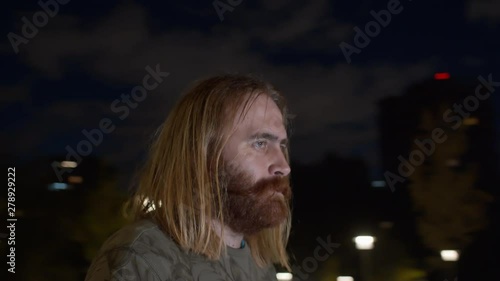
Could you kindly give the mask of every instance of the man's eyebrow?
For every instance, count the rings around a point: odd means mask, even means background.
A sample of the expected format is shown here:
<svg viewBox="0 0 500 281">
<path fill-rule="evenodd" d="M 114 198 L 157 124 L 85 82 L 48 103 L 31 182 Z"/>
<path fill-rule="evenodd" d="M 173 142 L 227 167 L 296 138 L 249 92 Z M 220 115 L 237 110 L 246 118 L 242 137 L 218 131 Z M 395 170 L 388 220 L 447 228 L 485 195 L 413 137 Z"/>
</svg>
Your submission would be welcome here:
<svg viewBox="0 0 500 281">
<path fill-rule="evenodd" d="M 276 141 L 280 138 L 279 137 L 271 133 L 263 132 L 258 132 L 260 133 L 256 133 L 251 136 L 250 139 L 265 139 L 271 141 Z M 281 144 L 285 144 L 288 143 L 288 139 L 286 138 L 285 138 L 280 141 Z"/>
</svg>

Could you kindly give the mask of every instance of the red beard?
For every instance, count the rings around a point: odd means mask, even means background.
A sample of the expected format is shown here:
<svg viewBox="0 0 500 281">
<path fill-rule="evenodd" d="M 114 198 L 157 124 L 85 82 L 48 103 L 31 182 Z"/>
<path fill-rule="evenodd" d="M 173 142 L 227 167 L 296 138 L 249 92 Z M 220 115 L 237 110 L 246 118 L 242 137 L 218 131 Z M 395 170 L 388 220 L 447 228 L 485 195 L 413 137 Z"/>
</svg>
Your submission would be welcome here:
<svg viewBox="0 0 500 281">
<path fill-rule="evenodd" d="M 289 183 L 289 177 L 277 177 L 262 179 L 253 183 L 251 176 L 244 172 L 233 169 L 224 172 L 226 178 L 221 179 L 225 184 L 227 195 L 224 201 L 224 216 L 225 222 L 233 231 L 249 235 L 254 234 L 263 229 L 277 226 L 285 220 L 289 216 L 290 212 L 289 204 L 291 197 L 291 189 Z"/>
</svg>

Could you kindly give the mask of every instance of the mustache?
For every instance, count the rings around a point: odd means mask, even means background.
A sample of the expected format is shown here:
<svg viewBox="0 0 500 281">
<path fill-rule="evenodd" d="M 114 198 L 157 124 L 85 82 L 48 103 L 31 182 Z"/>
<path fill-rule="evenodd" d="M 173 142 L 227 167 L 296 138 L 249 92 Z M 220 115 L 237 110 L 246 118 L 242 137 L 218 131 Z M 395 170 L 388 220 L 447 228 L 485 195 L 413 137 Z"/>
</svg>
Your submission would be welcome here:
<svg viewBox="0 0 500 281">
<path fill-rule="evenodd" d="M 227 190 L 228 194 L 234 195 L 245 196 L 258 196 L 262 195 L 268 191 L 272 191 L 279 192 L 283 194 L 285 198 L 290 199 L 291 195 L 291 190 L 290 185 L 289 176 L 284 177 L 276 177 L 260 179 L 254 184 L 248 188 L 241 188 L 229 189 Z M 245 181 L 240 176 L 233 178 L 234 182 L 240 180 Z"/>
</svg>

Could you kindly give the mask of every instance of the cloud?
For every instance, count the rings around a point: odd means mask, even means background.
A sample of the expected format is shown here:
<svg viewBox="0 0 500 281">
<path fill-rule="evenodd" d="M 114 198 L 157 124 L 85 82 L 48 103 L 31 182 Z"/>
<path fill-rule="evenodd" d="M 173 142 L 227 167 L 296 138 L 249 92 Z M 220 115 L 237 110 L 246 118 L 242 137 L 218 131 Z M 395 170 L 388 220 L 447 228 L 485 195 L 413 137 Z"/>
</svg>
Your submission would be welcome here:
<svg viewBox="0 0 500 281">
<path fill-rule="evenodd" d="M 274 79 L 280 87 L 289 97 L 293 113 L 297 114 L 295 122 L 295 136 L 300 140 L 296 142 L 292 140 L 292 147 L 296 147 L 299 151 L 298 158 L 312 160 L 319 158 L 326 150 L 331 150 L 347 156 L 352 152 L 371 143 L 373 148 L 378 140 L 377 116 L 378 112 L 377 102 L 383 97 L 402 94 L 408 86 L 429 77 L 434 71 L 434 63 L 430 60 L 411 65 L 405 65 L 375 64 L 362 67 L 341 63 L 331 68 L 312 67 L 303 69 L 294 69 L 298 73 L 284 71 L 288 75 L 281 75 L 281 79 Z M 364 130 L 352 130 L 351 124 L 355 124 Z M 375 159 L 368 159 L 371 163 L 375 163 Z M 337 128 L 332 128 L 331 124 L 336 124 Z M 369 152 L 374 157 L 377 153 Z"/>
<path fill-rule="evenodd" d="M 494 24 L 496 25 L 500 20 L 500 2 L 495 0 L 470 0 L 466 2 L 465 12 L 466 18 L 470 21 L 485 21 L 492 25 Z"/>
<path fill-rule="evenodd" d="M 267 26 L 261 26 L 261 28 L 254 30 L 256 31 L 255 35 L 260 37 L 268 42 L 286 42 L 309 33 L 320 26 L 321 20 L 325 18 L 329 9 L 329 2 L 325 0 L 308 2 L 304 5 L 295 9 L 292 13 L 288 13 L 288 17 L 276 25 L 270 28 Z"/>
<path fill-rule="evenodd" d="M 369 128 L 371 127 L 367 126 L 366 122 L 333 122 L 327 125 L 330 129 L 337 131 L 352 131 L 350 132 L 365 131 L 371 129 Z"/>
<path fill-rule="evenodd" d="M 63 152 L 66 145 L 72 145 L 72 143 L 59 143 L 63 139 L 70 139 L 77 140 L 81 137 L 81 129 L 90 129 L 97 126 L 99 121 L 109 110 L 103 102 L 98 100 L 92 100 L 90 101 L 60 101 L 38 109 L 32 108 L 33 112 L 27 112 L 24 121 L 16 126 L 13 131 L 2 132 L 2 138 L 6 137 L 8 142 L 8 147 L 18 155 L 37 155 L 44 152 L 39 150 L 41 144 L 48 145 L 52 142 L 56 142 L 60 144 L 59 152 Z M 15 135 L 15 138 L 7 138 L 7 135 Z"/>
<path fill-rule="evenodd" d="M 61 79 L 69 65 L 70 59 L 72 63 L 78 63 L 89 71 L 100 71 L 97 76 L 107 75 L 106 79 L 118 81 L 126 81 L 137 77 L 137 69 L 133 62 L 119 58 L 132 58 L 137 49 L 144 49 L 141 45 L 147 43 L 148 30 L 145 21 L 146 15 L 144 9 L 134 10 L 134 5 L 121 6 L 110 16 L 94 24 L 84 28 L 79 19 L 71 16 L 58 16 L 53 19 L 54 23 L 44 29 L 30 43 L 23 47 L 21 54 L 22 59 L 30 66 L 52 79 Z M 112 59 L 116 66 L 113 70 L 97 67 L 98 61 Z M 118 70 L 118 75 L 112 75 Z"/>
<path fill-rule="evenodd" d="M 20 85 L 22 84 L 18 85 L 0 86 L 0 104 L 15 103 L 21 102 L 25 103 L 31 101 L 31 97 L 29 94 L 29 87 L 26 85 Z"/>
<path fill-rule="evenodd" d="M 470 67 L 480 67 L 485 66 L 487 62 L 486 61 L 485 59 L 473 56 L 467 56 L 463 58 L 462 59 L 462 63 Z"/>
<path fill-rule="evenodd" d="M 264 51 L 272 55 L 280 55 L 285 50 L 293 54 L 312 52 L 324 54 L 335 54 L 339 52 L 338 44 L 351 36 L 354 25 L 332 17 L 333 6 L 331 1 L 322 0 L 306 2 L 296 2 L 292 3 L 280 1 L 267 1 L 260 7 L 240 5 L 238 9 L 244 9 L 244 13 L 238 13 L 238 17 L 231 18 L 231 23 L 214 27 L 215 30 L 229 34 L 244 32 L 251 40 L 253 44 L 259 45 Z"/>
<path fill-rule="evenodd" d="M 284 45 L 299 38 L 321 38 L 315 32 L 324 24 L 322 31 L 334 30 L 324 10 L 328 7 L 326 0 L 305 7 L 303 13 L 286 17 L 273 25 L 265 20 L 262 24 L 253 20 L 256 26 L 247 30 L 240 26 L 215 28 L 209 33 L 187 28 L 166 28 L 161 32 L 153 32 L 147 22 L 149 15 L 142 7 L 135 4 L 120 6 L 104 19 L 87 27 L 74 18 L 53 18 L 63 24 L 50 24 L 23 51 L 24 62 L 49 79 L 64 79 L 70 62 L 79 64 L 89 76 L 112 85 L 138 85 L 145 73 L 144 66 L 160 64 L 162 70 L 172 73 L 159 87 L 149 94 L 147 99 L 134 109 L 126 120 L 117 124 L 117 129 L 109 135 L 100 148 L 110 161 L 122 167 L 135 166 L 137 157 L 143 152 L 149 137 L 161 123 L 184 88 L 194 80 L 204 76 L 225 72 L 256 73 L 272 83 L 288 97 L 291 109 L 297 116 L 294 123 L 297 141 L 292 140 L 292 146 L 300 157 L 314 159 L 326 151 L 340 151 L 348 154 L 377 141 L 377 129 L 375 125 L 378 99 L 390 95 L 398 95 L 410 84 L 432 74 L 434 64 L 431 60 L 409 65 L 399 65 L 379 63 L 362 66 L 349 65 L 344 62 L 325 64 L 314 61 L 297 65 L 280 65 L 268 60 L 264 53 L 251 49 L 251 42 L 257 37 L 269 44 Z M 25 140 L 16 144 L 17 149 L 38 149 L 37 142 L 49 142 L 61 134 L 75 132 L 79 138 L 81 128 L 95 128 L 102 117 L 110 113 L 108 100 L 82 101 L 61 101 L 41 110 L 33 116 L 32 122 L 16 132 Z M 349 124 L 356 124 L 364 130 L 349 130 Z M 113 92 L 109 94 L 118 98 L 121 92 Z M 366 155 L 375 155 L 373 151 L 367 151 Z M 344 35 L 335 35 L 334 41 Z M 68 120 L 61 123 L 61 118 Z M 29 139 L 30 135 L 38 137 Z"/>
</svg>

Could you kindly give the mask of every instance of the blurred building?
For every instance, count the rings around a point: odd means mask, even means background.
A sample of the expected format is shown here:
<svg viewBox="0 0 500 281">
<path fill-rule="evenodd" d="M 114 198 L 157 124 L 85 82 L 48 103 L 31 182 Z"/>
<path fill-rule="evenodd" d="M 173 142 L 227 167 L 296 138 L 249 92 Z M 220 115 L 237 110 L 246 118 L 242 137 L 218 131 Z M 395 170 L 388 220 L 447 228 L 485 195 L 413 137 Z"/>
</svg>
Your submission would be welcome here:
<svg viewBox="0 0 500 281">
<path fill-rule="evenodd" d="M 402 95 L 385 98 L 379 102 L 379 118 L 380 142 L 383 172 L 390 172 L 404 180 L 395 182 L 392 195 L 396 206 L 391 206 L 395 212 L 392 219 L 401 227 L 401 236 L 411 237 L 418 241 L 424 241 L 428 247 L 416 246 L 413 250 L 423 258 L 431 257 L 436 251 L 429 251 L 431 244 L 436 245 L 444 241 L 454 245 L 467 247 L 466 237 L 475 231 L 474 224 L 458 213 L 451 219 L 460 221 L 458 230 L 452 231 L 444 221 L 442 231 L 433 231 L 440 225 L 441 213 L 428 213 L 423 217 L 422 209 L 416 210 L 414 205 L 417 192 L 419 197 L 428 192 L 428 197 L 418 199 L 429 206 L 443 203 L 441 208 L 455 207 L 447 206 L 444 198 L 458 197 L 466 188 L 488 192 L 497 201 L 490 201 L 478 192 L 463 199 L 472 205 L 469 213 L 481 214 L 481 202 L 490 202 L 488 221 L 486 229 L 479 227 L 475 228 L 486 233 L 497 233 L 499 216 L 492 214 L 498 209 L 499 188 L 500 152 L 500 110 L 498 94 L 493 92 L 485 99 L 487 87 L 483 86 L 478 97 L 476 90 L 481 83 L 479 79 L 471 78 L 454 78 L 445 73 L 410 86 Z M 448 140 L 440 143 L 434 143 L 437 153 L 427 156 L 409 176 L 400 174 L 401 159 L 409 161 L 413 152 L 417 149 L 416 140 L 432 139 L 432 132 L 441 128 Z M 422 240 L 417 234 L 418 223 L 427 222 L 428 238 Z M 494 256 L 483 253 L 473 257 L 468 257 L 469 260 L 489 259 Z M 418 192 L 413 185 L 410 190 L 407 185 L 418 182 Z M 464 206 L 457 210 L 462 211 L 469 206 Z M 472 232 L 465 231 L 469 225 Z M 472 178 L 471 185 L 466 181 Z M 420 218 L 417 224 L 416 215 Z M 427 206 L 427 211 L 433 209 Z"/>
<path fill-rule="evenodd" d="M 480 100 L 476 110 L 467 110 L 474 108 L 471 96 L 475 95 L 476 87 L 481 83 L 476 79 L 467 79 L 453 78 L 439 79 L 433 78 L 409 87 L 405 93 L 401 96 L 385 98 L 379 102 L 379 120 L 380 140 L 383 170 L 397 173 L 400 162 L 398 155 L 408 159 L 416 138 L 429 136 L 431 132 L 421 128 L 422 114 L 426 111 L 430 112 L 434 117 L 441 119 L 441 128 L 448 130 L 452 127 L 466 126 L 468 132 L 466 141 L 468 146 L 467 153 L 460 159 L 447 159 L 447 165 L 451 167 L 457 167 L 474 162 L 480 165 L 480 185 L 489 191 L 494 191 L 492 184 L 496 182 L 499 162 L 498 148 L 499 142 L 498 135 L 500 122 L 498 100 L 493 93 L 486 100 Z M 405 186 L 408 182 L 398 183 L 399 187 Z M 464 101 L 469 101 L 469 107 L 463 105 Z M 450 110 L 445 117 L 443 111 Z M 462 109 L 462 114 L 458 111 Z"/>
</svg>

